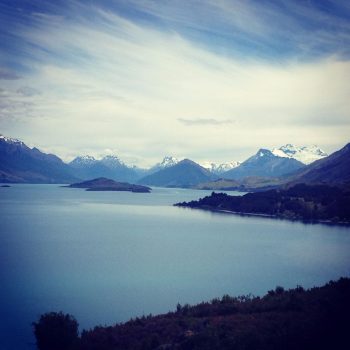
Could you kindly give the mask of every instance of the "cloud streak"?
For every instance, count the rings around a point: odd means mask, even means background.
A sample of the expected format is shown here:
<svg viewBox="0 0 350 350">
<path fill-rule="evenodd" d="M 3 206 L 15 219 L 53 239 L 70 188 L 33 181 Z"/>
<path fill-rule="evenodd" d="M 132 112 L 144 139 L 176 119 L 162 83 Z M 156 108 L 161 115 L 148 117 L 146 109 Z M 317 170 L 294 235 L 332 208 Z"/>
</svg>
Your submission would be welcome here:
<svg viewBox="0 0 350 350">
<path fill-rule="evenodd" d="M 310 46 L 292 54 L 289 58 L 278 56 L 270 58 L 273 49 L 254 55 L 246 48 L 234 54 L 241 47 L 240 40 L 246 39 L 260 50 L 275 30 L 267 21 L 282 15 L 278 22 L 281 32 L 268 43 L 273 46 L 287 36 L 287 25 L 299 30 L 291 34 L 292 46 L 303 46 L 307 40 L 298 38 L 306 29 L 301 24 L 301 16 L 313 22 L 312 27 L 317 30 L 319 10 L 312 14 L 307 8 L 283 3 L 293 17 L 270 5 L 263 9 L 257 2 L 203 2 L 199 12 L 192 11 L 199 6 L 195 1 L 174 9 L 175 3 L 155 7 L 154 2 L 144 1 L 133 7 L 133 2 L 117 2 L 124 9 L 106 8 L 101 1 L 98 6 L 70 0 L 70 16 L 55 9 L 56 13 L 35 12 L 17 23 L 13 35 L 22 43 L 16 47 L 20 53 L 14 59 L 20 72 L 16 74 L 17 79 L 6 80 L 0 95 L 0 120 L 2 132 L 43 147 L 68 159 L 78 154 L 100 155 L 107 149 L 119 149 L 121 159 L 138 160 L 141 165 L 150 165 L 166 154 L 202 160 L 211 159 L 220 161 L 241 160 L 247 157 L 259 147 L 276 147 L 288 142 L 299 144 L 317 143 L 331 152 L 348 141 L 350 100 L 350 62 L 339 47 L 329 44 L 317 59 L 312 55 L 303 60 L 297 57 L 313 50 Z M 324 29 L 313 39 L 323 45 L 335 33 L 347 41 L 348 25 L 341 19 L 329 32 Z M 335 15 L 323 14 L 322 20 L 333 24 Z M 217 17 L 213 32 L 206 36 L 212 19 Z M 224 49 L 231 38 L 236 38 L 238 43 Z M 212 35 L 217 35 L 219 44 L 212 44 Z M 129 15 L 132 7 L 139 15 Z M 236 34 L 228 35 L 232 29 L 236 29 Z M 323 54 L 332 49 L 332 54 Z"/>
</svg>

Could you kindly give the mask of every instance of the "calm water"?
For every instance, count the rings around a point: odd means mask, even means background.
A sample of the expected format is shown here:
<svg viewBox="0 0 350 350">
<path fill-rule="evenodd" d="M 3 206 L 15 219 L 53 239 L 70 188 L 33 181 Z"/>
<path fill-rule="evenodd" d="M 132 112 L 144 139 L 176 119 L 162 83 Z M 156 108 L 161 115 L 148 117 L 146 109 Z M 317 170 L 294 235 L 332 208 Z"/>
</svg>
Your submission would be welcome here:
<svg viewBox="0 0 350 350">
<path fill-rule="evenodd" d="M 112 324 L 145 314 L 155 314 L 174 310 L 177 303 L 196 303 L 226 294 L 262 294 L 278 285 L 290 288 L 298 284 L 308 287 L 322 284 L 331 279 L 350 275 L 350 228 L 320 225 L 308 225 L 264 218 L 245 217 L 172 207 L 175 202 L 199 198 L 209 193 L 205 191 L 170 189 L 155 189 L 150 195 L 118 192 L 88 192 L 78 189 L 61 188 L 55 185 L 15 185 L 10 188 L 0 188 L 0 349 L 33 349 L 31 324 L 41 313 L 60 310 L 75 315 L 83 329 L 100 324 Z"/>
</svg>

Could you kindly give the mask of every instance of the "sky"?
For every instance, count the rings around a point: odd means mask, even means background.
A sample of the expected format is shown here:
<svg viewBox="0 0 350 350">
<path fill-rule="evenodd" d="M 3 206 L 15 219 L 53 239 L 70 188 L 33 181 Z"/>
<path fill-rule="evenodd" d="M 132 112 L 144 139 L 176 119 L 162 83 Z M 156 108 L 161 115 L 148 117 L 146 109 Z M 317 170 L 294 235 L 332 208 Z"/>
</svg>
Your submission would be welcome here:
<svg viewBox="0 0 350 350">
<path fill-rule="evenodd" d="M 78 0 L 34 1 L 0 0 L 0 133 L 23 141 L 44 151 L 53 153 L 68 161 L 79 155 L 101 156 L 114 153 L 127 163 L 146 167 L 158 162 L 166 155 L 203 162 L 243 161 L 261 148 L 274 148 L 290 143 L 302 146 L 316 144 L 330 154 L 350 142 L 350 2 L 340 0 L 278 1 L 256 0 L 138 0 Z"/>
</svg>

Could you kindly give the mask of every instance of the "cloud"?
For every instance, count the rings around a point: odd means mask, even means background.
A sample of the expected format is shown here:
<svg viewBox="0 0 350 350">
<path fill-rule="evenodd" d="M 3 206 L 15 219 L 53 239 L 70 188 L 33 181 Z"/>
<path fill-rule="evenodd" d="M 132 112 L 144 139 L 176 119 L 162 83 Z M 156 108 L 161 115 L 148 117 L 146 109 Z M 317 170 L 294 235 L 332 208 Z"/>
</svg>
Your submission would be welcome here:
<svg viewBox="0 0 350 350">
<path fill-rule="evenodd" d="M 188 126 L 201 125 L 217 126 L 221 125 L 234 124 L 235 122 L 236 121 L 228 119 L 222 120 L 211 118 L 198 118 L 192 119 L 178 118 L 178 121 L 183 124 Z"/>
<path fill-rule="evenodd" d="M 17 88 L 17 93 L 21 95 L 29 97 L 34 96 L 40 94 L 40 91 L 34 88 L 26 86 L 23 86 L 18 89 Z"/>
<path fill-rule="evenodd" d="M 18 75 L 14 72 L 7 70 L 6 70 L 0 68 L 0 80 L 15 80 L 20 79 L 20 76 Z"/>
<path fill-rule="evenodd" d="M 237 35 L 250 40 L 264 42 L 273 29 L 268 26 L 267 20 L 279 13 L 270 6 L 261 13 L 261 19 L 249 30 L 250 19 L 259 14 L 251 2 L 236 3 L 238 13 L 245 13 L 245 21 L 238 22 L 239 18 L 229 20 L 230 2 L 206 2 L 198 18 L 196 13 L 177 8 L 173 15 L 163 5 L 147 10 L 152 4 L 147 1 L 140 4 L 139 10 L 158 17 L 159 21 L 153 25 L 147 20 L 123 17 L 113 10 L 79 3 L 79 15 L 73 11 L 69 16 L 34 16 L 29 25 L 25 22 L 18 25 L 16 35 L 21 38 L 23 44 L 17 47 L 22 53 L 15 58 L 24 69 L 19 80 L 7 80 L 0 95 L 1 125 L 3 132 L 58 153 L 65 158 L 88 153 L 101 154 L 107 149 L 118 150 L 121 159 L 138 159 L 141 165 L 150 165 L 158 161 L 165 153 L 200 160 L 210 154 L 213 161 L 243 160 L 260 147 L 273 147 L 288 143 L 305 144 L 316 143 L 330 151 L 347 142 L 350 131 L 349 111 L 350 107 L 350 61 L 337 53 L 306 60 L 296 59 L 294 54 L 289 58 L 265 60 L 253 55 L 244 60 L 241 55 L 217 51 L 179 30 L 168 22 L 186 23 L 196 30 L 209 30 L 209 11 L 213 6 L 220 15 L 221 25 L 214 29 L 223 36 L 233 26 L 240 29 Z M 300 30 L 290 38 L 295 43 L 304 44 L 304 40 L 297 40 Z M 293 22 L 293 28 L 298 27 L 296 18 L 287 17 L 282 20 Z M 323 30 L 321 37 L 315 36 L 313 41 L 325 42 Z M 342 34 L 346 33 L 346 25 L 341 20 Z M 239 116 L 239 120 L 233 120 L 228 116 Z M 303 12 L 300 16 L 313 16 Z M 282 37 L 286 34 L 282 25 Z"/>
</svg>

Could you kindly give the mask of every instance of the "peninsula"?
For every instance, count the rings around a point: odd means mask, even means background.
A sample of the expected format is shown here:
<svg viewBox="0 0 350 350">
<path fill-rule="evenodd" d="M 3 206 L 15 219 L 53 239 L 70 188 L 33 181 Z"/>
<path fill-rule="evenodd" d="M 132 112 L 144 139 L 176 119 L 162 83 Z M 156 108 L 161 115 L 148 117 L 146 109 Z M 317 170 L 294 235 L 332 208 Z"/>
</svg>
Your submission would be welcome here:
<svg viewBox="0 0 350 350">
<path fill-rule="evenodd" d="M 119 182 L 109 179 L 102 177 L 91 180 L 85 181 L 78 183 L 74 183 L 66 187 L 73 188 L 83 188 L 89 191 L 126 191 L 138 193 L 149 193 L 151 190 L 151 188 L 146 186 L 132 184 L 125 182 Z"/>
<path fill-rule="evenodd" d="M 273 217 L 294 220 L 313 222 L 350 223 L 350 191 L 348 187 L 336 187 L 325 185 L 314 185 L 298 184 L 291 187 L 270 190 L 262 192 L 248 193 L 242 196 L 231 196 L 224 193 L 215 193 L 195 201 L 185 202 L 174 204 L 176 206 L 202 209 L 207 210 L 225 212 L 244 215 L 252 215 Z"/>
</svg>

